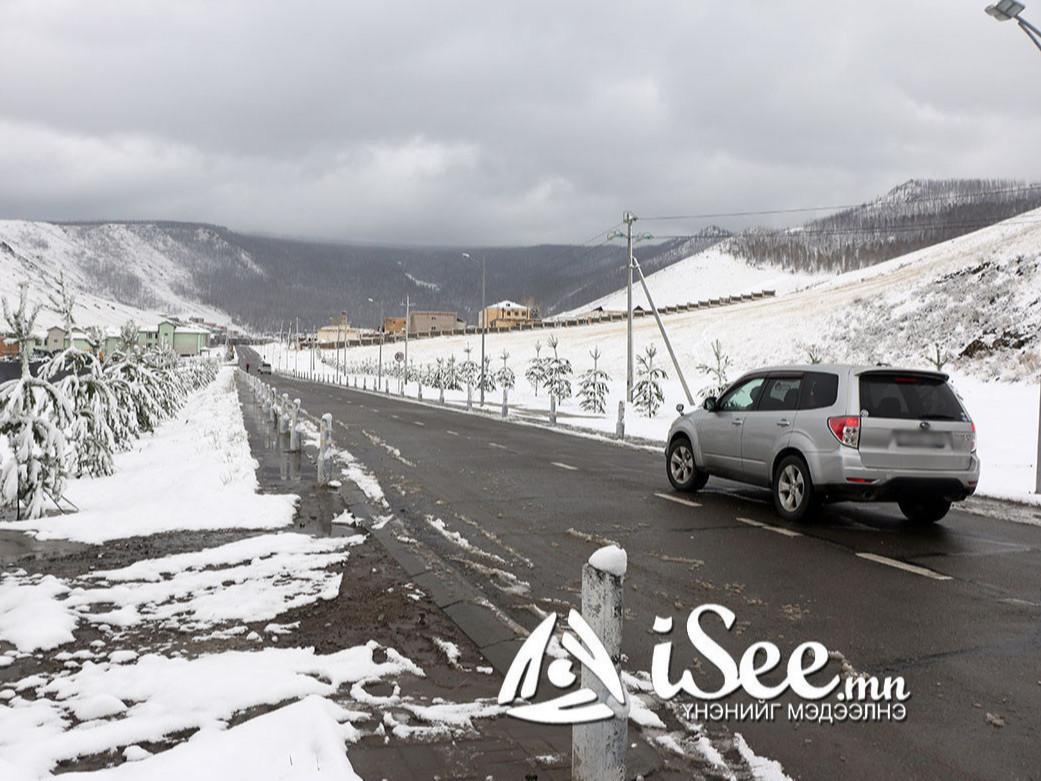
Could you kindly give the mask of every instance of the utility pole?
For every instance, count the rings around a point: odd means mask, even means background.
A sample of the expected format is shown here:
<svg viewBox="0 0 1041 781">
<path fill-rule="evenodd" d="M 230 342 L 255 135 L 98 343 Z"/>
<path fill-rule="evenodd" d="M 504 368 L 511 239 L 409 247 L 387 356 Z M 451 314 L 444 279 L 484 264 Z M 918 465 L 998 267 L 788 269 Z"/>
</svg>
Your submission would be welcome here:
<svg viewBox="0 0 1041 781">
<path fill-rule="evenodd" d="M 627 389 L 626 398 L 628 403 L 632 403 L 633 397 L 634 374 L 633 335 L 633 304 L 632 300 L 633 280 L 632 227 L 637 217 L 627 210 L 622 217 L 627 226 L 626 236 L 627 240 L 627 345 Z"/>
<path fill-rule="evenodd" d="M 402 378 L 402 395 L 405 395 L 405 387 L 407 383 L 408 363 L 408 340 L 410 321 L 410 301 L 408 293 L 406 299 L 405 335 L 404 348 L 404 364 Z"/>
</svg>

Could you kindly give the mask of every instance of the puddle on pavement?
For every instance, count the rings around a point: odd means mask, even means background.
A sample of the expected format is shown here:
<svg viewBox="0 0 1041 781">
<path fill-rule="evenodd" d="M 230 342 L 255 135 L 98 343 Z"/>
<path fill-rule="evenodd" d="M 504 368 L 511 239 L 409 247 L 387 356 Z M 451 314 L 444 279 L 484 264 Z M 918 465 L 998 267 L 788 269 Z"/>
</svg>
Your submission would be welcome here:
<svg viewBox="0 0 1041 781">
<path fill-rule="evenodd" d="M 91 547 L 90 545 L 66 540 L 56 540 L 40 541 L 21 531 L 5 530 L 0 532 L 0 567 L 6 569 L 8 566 L 27 559 L 43 559 L 79 553 Z"/>
<path fill-rule="evenodd" d="M 305 447 L 297 452 L 289 452 L 289 434 L 279 434 L 273 421 L 261 402 L 244 382 L 240 382 L 238 387 L 244 422 L 252 454 L 259 465 L 256 472 L 262 493 L 294 493 L 302 498 L 294 524 L 296 529 L 322 536 L 347 536 L 358 533 L 353 527 L 332 524 L 331 519 L 342 512 L 343 504 L 336 489 L 318 487 L 313 447 Z"/>
</svg>

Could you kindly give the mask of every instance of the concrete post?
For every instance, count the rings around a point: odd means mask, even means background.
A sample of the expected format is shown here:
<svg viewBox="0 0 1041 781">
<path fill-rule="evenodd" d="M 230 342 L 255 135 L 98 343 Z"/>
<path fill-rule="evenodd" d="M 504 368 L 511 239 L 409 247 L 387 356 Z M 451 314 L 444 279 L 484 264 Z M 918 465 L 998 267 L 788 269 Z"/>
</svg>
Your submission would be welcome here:
<svg viewBox="0 0 1041 781">
<path fill-rule="evenodd" d="M 327 486 L 332 478 L 333 466 L 332 451 L 333 447 L 332 434 L 332 417 L 330 413 L 325 413 L 321 419 L 319 429 L 319 447 L 317 461 L 317 483 L 321 486 Z"/>
<path fill-rule="evenodd" d="M 503 396 L 501 414 L 502 418 L 507 418 L 508 414 L 508 390 L 504 385 L 503 390 Z"/>
<path fill-rule="evenodd" d="M 301 405 L 300 398 L 294 399 L 291 411 L 289 452 L 299 452 L 301 448 L 301 433 L 299 421 L 299 416 Z"/>
<path fill-rule="evenodd" d="M 289 434 L 290 414 L 290 405 L 287 393 L 283 393 L 281 397 L 279 427 L 279 434 Z"/>
<path fill-rule="evenodd" d="M 389 379 L 387 379 L 386 381 L 385 379 L 384 391 L 386 395 L 389 395 Z"/>
<path fill-rule="evenodd" d="M 555 394 L 550 394 L 549 400 L 550 398 L 549 421 L 550 425 L 556 425 L 557 421 L 556 406 L 556 399 Z"/>
<path fill-rule="evenodd" d="M 363 390 L 367 390 L 367 377 L 363 379 L 362 388 Z"/>
<path fill-rule="evenodd" d="M 619 401 L 618 408 L 618 414 L 616 426 L 616 437 L 620 439 L 624 439 L 625 431 L 625 401 Z"/>
<path fill-rule="evenodd" d="M 443 384 L 439 388 L 439 404 L 444 405 L 445 403 L 444 389 Z"/>
<path fill-rule="evenodd" d="M 417 399 L 421 401 L 422 401 L 423 397 L 422 392 L 422 384 L 418 382 L 417 387 Z"/>
<path fill-rule="evenodd" d="M 472 386 L 469 382 L 467 385 L 467 404 L 466 409 L 468 412 L 472 411 Z"/>
<path fill-rule="evenodd" d="M 618 703 L 599 678 L 583 665 L 581 680 L 581 686 L 596 692 L 598 701 L 608 704 L 615 712 L 614 717 L 603 721 L 573 726 L 573 753 L 572 778 L 576 781 L 622 781 L 625 776 L 625 761 L 629 702 Z M 623 616 L 622 601 L 625 566 L 625 553 L 612 546 L 596 552 L 582 568 L 582 616 L 602 643 L 616 670 L 620 663 Z M 602 553 L 608 553 L 612 561 L 602 569 L 594 564 Z"/>
</svg>

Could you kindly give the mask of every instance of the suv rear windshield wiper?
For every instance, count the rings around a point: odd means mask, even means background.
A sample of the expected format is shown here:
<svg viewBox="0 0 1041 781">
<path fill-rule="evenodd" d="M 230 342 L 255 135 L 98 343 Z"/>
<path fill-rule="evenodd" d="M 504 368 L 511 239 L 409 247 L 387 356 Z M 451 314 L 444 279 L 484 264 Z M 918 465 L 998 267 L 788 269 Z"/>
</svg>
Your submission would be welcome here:
<svg viewBox="0 0 1041 781">
<path fill-rule="evenodd" d="M 963 419 L 959 416 L 956 416 L 939 413 L 935 413 L 931 414 L 925 414 L 920 416 L 919 420 L 944 420 L 959 421 Z"/>
</svg>

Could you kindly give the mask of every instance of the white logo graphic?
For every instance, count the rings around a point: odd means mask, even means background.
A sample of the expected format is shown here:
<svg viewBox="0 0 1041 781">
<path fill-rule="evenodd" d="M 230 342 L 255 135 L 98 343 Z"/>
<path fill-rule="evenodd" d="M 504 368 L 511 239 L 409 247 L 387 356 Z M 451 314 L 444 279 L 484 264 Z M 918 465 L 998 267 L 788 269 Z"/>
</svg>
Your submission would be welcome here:
<svg viewBox="0 0 1041 781">
<path fill-rule="evenodd" d="M 625 713 L 625 693 L 614 665 L 600 640 L 579 613 L 572 609 L 566 621 L 575 634 L 564 632 L 560 641 L 564 649 L 598 679 L 616 703 L 615 708 L 606 702 L 597 702 L 597 693 L 586 687 L 544 702 L 513 707 L 506 711 L 507 715 L 523 720 L 546 724 L 579 724 L 605 720 Z M 518 696 L 530 700 L 536 693 L 542 665 L 558 616 L 554 613 L 545 619 L 526 640 L 511 665 L 498 695 L 498 704 L 503 705 L 513 702 Z M 550 683 L 561 691 L 570 687 L 576 682 L 572 659 L 560 658 L 549 663 L 547 674 Z"/>
</svg>

